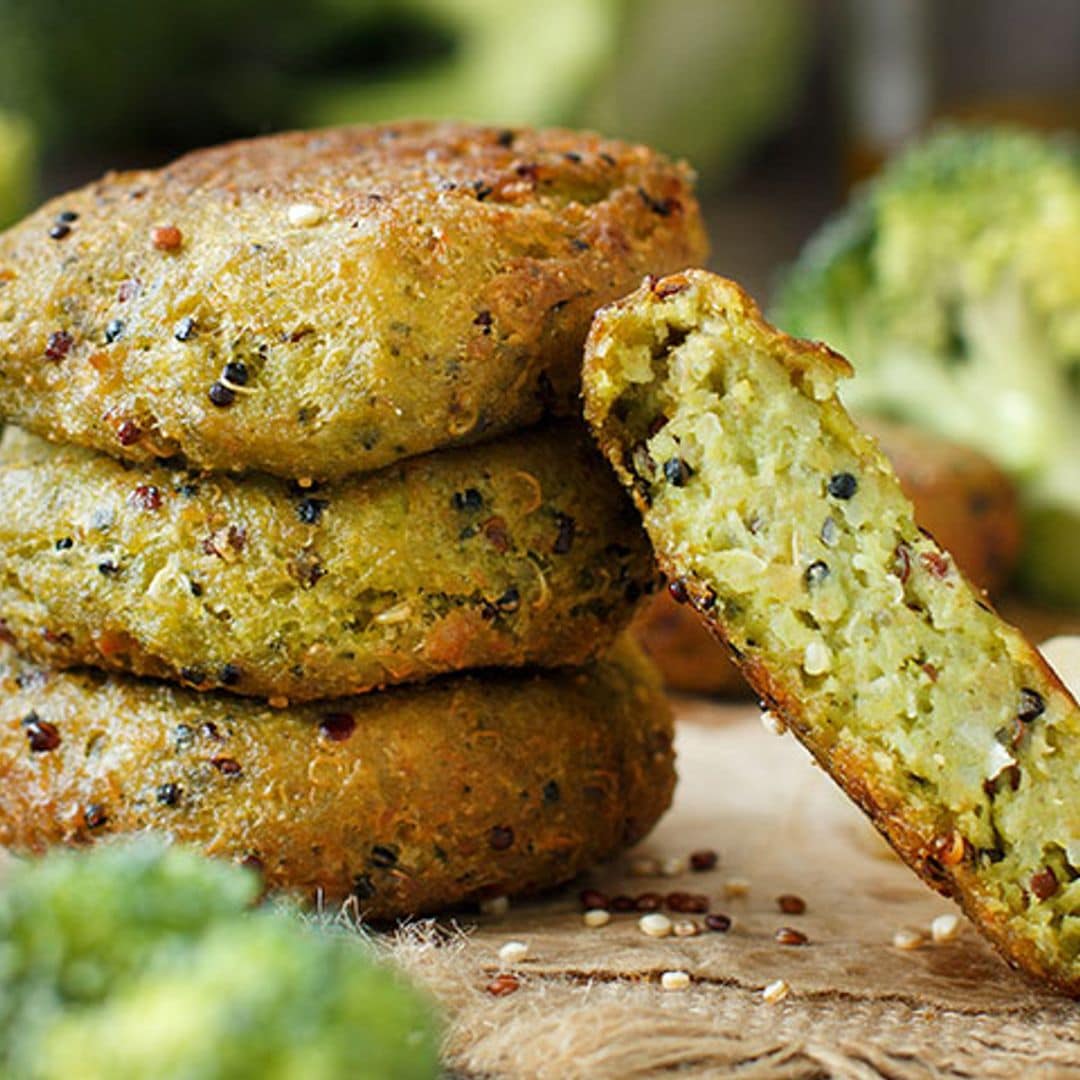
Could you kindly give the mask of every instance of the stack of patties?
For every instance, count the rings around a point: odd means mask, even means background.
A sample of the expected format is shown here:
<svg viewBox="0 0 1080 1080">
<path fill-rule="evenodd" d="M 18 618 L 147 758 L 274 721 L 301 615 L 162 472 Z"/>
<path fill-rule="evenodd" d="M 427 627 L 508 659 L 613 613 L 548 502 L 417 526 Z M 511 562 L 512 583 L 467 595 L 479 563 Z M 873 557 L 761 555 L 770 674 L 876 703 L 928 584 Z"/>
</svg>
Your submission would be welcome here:
<svg viewBox="0 0 1080 1080">
<path fill-rule="evenodd" d="M 0 842 L 19 852 L 148 829 L 260 867 L 270 886 L 358 899 L 371 916 L 386 917 L 554 885 L 643 835 L 668 804 L 673 785 L 670 718 L 653 673 L 619 634 L 655 578 L 651 553 L 635 514 L 577 418 L 579 377 L 583 342 L 594 311 L 652 274 L 700 262 L 705 242 L 687 171 L 644 149 L 580 134 L 411 125 L 276 136 L 195 153 L 161 171 L 115 175 L 51 203 L 0 239 L 0 413 L 9 424 L 0 461 L 1 559 Z"/>
</svg>

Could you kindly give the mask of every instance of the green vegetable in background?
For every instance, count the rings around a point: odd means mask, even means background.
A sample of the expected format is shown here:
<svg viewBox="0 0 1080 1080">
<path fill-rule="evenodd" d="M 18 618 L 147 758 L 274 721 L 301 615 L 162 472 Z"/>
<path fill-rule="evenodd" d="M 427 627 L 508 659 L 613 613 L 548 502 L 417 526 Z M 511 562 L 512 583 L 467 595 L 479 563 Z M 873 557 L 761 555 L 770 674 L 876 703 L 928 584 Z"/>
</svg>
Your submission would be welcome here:
<svg viewBox="0 0 1080 1080">
<path fill-rule="evenodd" d="M 858 375 L 846 388 L 845 401 L 857 411 L 882 413 L 912 422 L 982 450 L 1006 468 L 1020 484 L 1028 535 L 1022 570 L 1023 583 L 1044 602 L 1080 606 L 1080 384 L 1080 148 L 1075 142 L 1012 129 L 943 130 L 897 159 L 809 243 L 782 283 L 772 317 L 788 332 L 823 339 L 851 359 Z"/>
<path fill-rule="evenodd" d="M 0 893 L 0 1076 L 129 1080 L 146 1077 L 192 1080 L 338 1080 L 429 1077 L 437 1073 L 435 1032 L 428 1005 L 374 959 L 360 937 L 309 927 L 288 912 L 246 911 L 259 889 L 253 873 L 147 839 L 99 846 L 87 852 L 60 852 L 10 870 Z"/>
<path fill-rule="evenodd" d="M 0 230 L 11 223 L 27 210 L 31 202 L 35 163 L 35 142 L 29 125 L 23 118 L 0 110 Z"/>
</svg>

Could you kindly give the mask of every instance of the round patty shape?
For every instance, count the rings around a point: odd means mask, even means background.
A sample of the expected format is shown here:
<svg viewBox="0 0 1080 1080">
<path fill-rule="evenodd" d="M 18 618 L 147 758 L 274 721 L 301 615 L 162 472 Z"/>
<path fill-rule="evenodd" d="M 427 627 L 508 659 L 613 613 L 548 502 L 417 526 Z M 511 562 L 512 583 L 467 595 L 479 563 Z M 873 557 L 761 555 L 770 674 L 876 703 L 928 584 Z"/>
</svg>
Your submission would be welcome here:
<svg viewBox="0 0 1080 1080">
<path fill-rule="evenodd" d="M 192 465 L 220 470 L 258 469 L 293 478 L 330 478 L 367 470 L 442 446 L 470 442 L 576 407 L 582 345 L 594 309 L 633 288 L 646 272 L 664 272 L 703 258 L 706 243 L 689 171 L 642 147 L 569 131 L 509 131 L 452 124 L 416 123 L 276 135 L 195 152 L 161 170 L 116 174 L 54 200 L 0 238 L 0 415 L 54 441 L 75 442 L 140 462 L 181 452 Z"/>
<path fill-rule="evenodd" d="M 656 578 L 651 553 L 635 511 L 581 424 L 564 421 L 478 447 L 458 448 L 401 462 L 374 474 L 306 488 L 265 474 L 234 477 L 128 465 L 92 451 L 53 445 L 10 429 L 0 452 L 0 499 L 8 509 L 0 521 L 0 616 L 9 638 L 27 654 L 55 666 L 87 665 L 173 679 L 195 687 L 297 701 L 338 697 L 457 670 L 487 666 L 557 666 L 584 663 L 608 647 Z"/>
<path fill-rule="evenodd" d="M 54 844 L 83 844 L 117 834 L 153 830 L 221 857 L 251 861 L 261 869 L 269 886 L 337 899 L 352 893 L 370 918 L 388 918 L 431 911 L 485 896 L 531 892 L 563 882 L 646 834 L 670 803 L 674 782 L 671 716 L 654 671 L 627 643 L 587 668 L 555 672 L 464 675 L 315 706 L 275 710 L 250 700 L 198 694 L 146 679 L 37 669 L 0 643 L 0 843 L 18 852 L 39 852 Z"/>
<path fill-rule="evenodd" d="M 790 338 L 765 323 L 753 302 L 735 284 L 700 270 L 655 281 L 598 315 L 589 339 L 585 371 L 586 414 L 623 482 L 632 489 L 661 564 L 675 588 L 728 644 L 751 685 L 928 883 L 956 900 L 1010 961 L 1080 996 L 1080 707 L 1033 647 L 992 611 L 933 540 L 917 528 L 912 507 L 877 443 L 857 428 L 836 397 L 837 382 L 852 369 L 825 345 Z"/>
</svg>

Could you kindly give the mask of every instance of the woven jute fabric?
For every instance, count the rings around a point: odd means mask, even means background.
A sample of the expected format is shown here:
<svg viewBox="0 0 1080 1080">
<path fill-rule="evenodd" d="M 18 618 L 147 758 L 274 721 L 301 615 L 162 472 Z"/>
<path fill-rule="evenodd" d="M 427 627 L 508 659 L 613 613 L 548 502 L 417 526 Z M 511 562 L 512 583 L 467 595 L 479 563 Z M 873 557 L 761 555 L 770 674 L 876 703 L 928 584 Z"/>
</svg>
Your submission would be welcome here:
<svg viewBox="0 0 1080 1080">
<path fill-rule="evenodd" d="M 1080 1007 L 1010 970 L 966 922 L 953 940 L 935 944 L 928 938 L 933 917 L 955 910 L 908 872 L 793 740 L 765 732 L 755 710 L 687 700 L 678 704 L 680 785 L 674 809 L 639 852 L 665 859 L 712 847 L 721 857 L 714 870 L 656 879 L 629 876 L 629 859 L 612 864 L 560 894 L 511 907 L 506 916 L 419 923 L 399 931 L 389 944 L 390 955 L 439 999 L 448 1018 L 444 1058 L 450 1074 L 461 1077 L 616 1078 L 663 1076 L 730 1076 L 767 1080 L 818 1077 L 1080 1077 Z M 582 923 L 578 889 L 597 888 L 608 894 L 683 891 L 708 894 L 712 910 L 732 916 L 730 932 L 653 939 L 640 932 L 637 915 L 620 915 L 604 928 L 588 929 Z M 496 997 L 486 988 L 501 971 L 498 948 L 512 939 L 528 944 L 528 956 L 511 966 L 520 988 Z M 898 949 L 893 937 L 901 928 L 925 932 L 928 941 L 917 950 Z M 688 972 L 693 982 L 687 990 L 664 991 L 659 976 L 674 969 Z M 773 935 L 787 925 L 808 936 L 804 946 L 779 945 Z M 783 914 L 776 899 L 794 893 L 807 902 L 804 915 Z M 791 988 L 776 1005 L 763 1001 L 762 988 L 780 978 Z"/>
</svg>

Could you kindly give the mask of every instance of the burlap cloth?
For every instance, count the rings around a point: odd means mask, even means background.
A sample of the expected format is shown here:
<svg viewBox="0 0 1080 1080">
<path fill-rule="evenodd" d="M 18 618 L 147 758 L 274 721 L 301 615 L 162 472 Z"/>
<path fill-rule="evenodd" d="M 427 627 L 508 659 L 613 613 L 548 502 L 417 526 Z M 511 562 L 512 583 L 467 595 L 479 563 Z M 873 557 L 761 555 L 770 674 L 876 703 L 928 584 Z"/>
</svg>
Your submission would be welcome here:
<svg viewBox="0 0 1080 1080">
<path fill-rule="evenodd" d="M 401 933 L 391 950 L 396 960 L 437 995 L 450 1018 L 444 1057 L 450 1073 L 463 1077 L 639 1077 L 672 1074 L 755 1078 L 824 1077 L 1080 1077 L 1080 1006 L 1042 990 L 1007 968 L 967 924 L 955 940 L 904 952 L 892 945 L 899 928 L 927 928 L 936 915 L 956 909 L 914 879 L 791 737 L 778 738 L 763 729 L 754 708 L 688 700 L 677 702 L 680 783 L 674 808 L 640 850 L 663 857 L 714 847 L 722 856 L 716 870 L 670 879 L 630 878 L 625 859 L 556 896 L 513 906 L 505 916 L 420 925 Z M 583 927 L 577 893 L 584 884 L 609 893 L 684 890 L 708 893 L 713 909 L 733 917 L 730 933 L 656 940 L 641 933 L 635 915 L 622 915 L 601 929 Z M 528 943 L 528 958 L 512 966 L 522 983 L 516 992 L 497 998 L 484 989 L 501 969 L 497 949 L 511 939 Z M 685 969 L 694 981 L 688 990 L 664 991 L 658 984 L 662 972 Z M 790 995 L 777 1005 L 762 1000 L 762 987 L 781 977 L 790 984 Z M 787 924 L 810 937 L 803 947 L 778 945 L 772 935 Z M 783 915 L 775 899 L 794 892 L 807 902 L 805 915 Z M 725 882 L 741 878 L 750 883 L 743 898 L 724 897 Z"/>
</svg>

